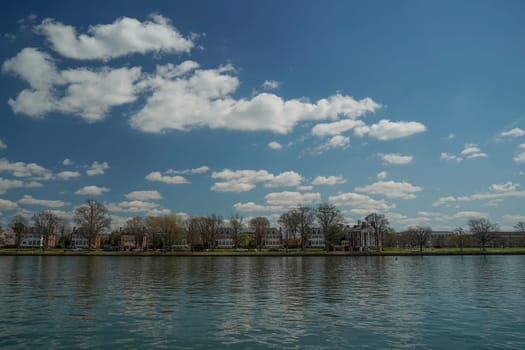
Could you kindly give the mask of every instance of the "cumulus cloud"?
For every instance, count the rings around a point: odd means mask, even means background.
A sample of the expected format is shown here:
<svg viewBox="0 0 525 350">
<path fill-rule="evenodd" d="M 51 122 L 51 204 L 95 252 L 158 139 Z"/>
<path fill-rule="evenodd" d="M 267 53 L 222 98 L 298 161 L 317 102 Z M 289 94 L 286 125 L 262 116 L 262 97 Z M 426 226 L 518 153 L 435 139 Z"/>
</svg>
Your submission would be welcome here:
<svg viewBox="0 0 525 350">
<path fill-rule="evenodd" d="M 398 165 L 404 165 L 409 163 L 412 162 L 413 158 L 412 156 L 404 155 L 402 155 L 398 153 L 394 153 L 390 154 L 379 154 L 379 155 L 385 163 L 389 164 Z"/>
<path fill-rule="evenodd" d="M 108 204 L 108 210 L 116 212 L 127 212 L 131 213 L 144 212 L 148 212 L 160 206 L 157 203 L 139 200 L 133 200 L 131 201 L 124 201 L 117 203 L 112 203 Z"/>
<path fill-rule="evenodd" d="M 5 172 L 10 173 L 12 176 L 26 178 L 31 178 L 37 180 L 49 180 L 53 178 L 52 172 L 44 167 L 35 163 L 15 162 L 11 162 L 5 158 L 1 158 L 0 161 L 0 173 Z"/>
<path fill-rule="evenodd" d="M 283 148 L 283 146 L 279 143 L 275 141 L 273 141 L 268 143 L 268 147 L 273 150 L 279 150 Z"/>
<path fill-rule="evenodd" d="M 71 159 L 67 158 L 63 160 L 62 163 L 65 166 L 69 166 L 74 164 L 74 163 Z"/>
<path fill-rule="evenodd" d="M 268 89 L 266 90 L 275 89 L 279 87 L 281 83 L 277 81 L 273 80 L 266 80 L 262 85 L 263 89 Z"/>
<path fill-rule="evenodd" d="M 253 202 L 245 202 L 247 203 L 238 202 L 233 205 L 233 207 L 236 211 L 243 212 L 264 212 L 279 211 L 283 210 L 283 208 L 279 206 L 273 206 L 263 205 L 257 204 Z"/>
<path fill-rule="evenodd" d="M 439 198 L 436 202 L 433 203 L 433 206 L 449 205 L 451 203 L 464 201 L 495 200 L 502 200 L 506 198 L 525 198 L 525 191 L 518 191 L 519 184 L 514 183 L 510 181 L 502 184 L 493 184 L 489 186 L 489 192 L 485 192 L 475 193 L 470 195 L 460 196 L 448 196 Z"/>
<path fill-rule="evenodd" d="M 180 170 L 170 169 L 165 172 L 167 174 L 203 174 L 209 171 L 211 169 L 207 166 L 200 166 L 200 167 L 189 169 Z"/>
<path fill-rule="evenodd" d="M 29 188 L 42 187 L 42 184 L 36 181 L 24 181 L 17 179 L 7 179 L 0 177 L 0 194 L 5 194 L 8 190 L 16 188 Z"/>
<path fill-rule="evenodd" d="M 57 177 L 61 179 L 68 180 L 72 178 L 79 177 L 81 174 L 77 171 L 63 171 L 58 173 L 57 172 Z"/>
<path fill-rule="evenodd" d="M 34 198 L 30 195 L 25 195 L 17 202 L 20 204 L 29 205 L 46 206 L 44 207 L 57 208 L 62 207 L 68 204 L 68 203 L 63 201 L 57 200 L 47 200 Z"/>
<path fill-rule="evenodd" d="M 354 191 L 370 194 L 377 194 L 386 196 L 387 198 L 416 199 L 416 193 L 421 191 L 423 189 L 419 186 L 416 186 L 406 182 L 384 181 L 379 181 L 370 185 L 362 187 L 356 187 Z"/>
<path fill-rule="evenodd" d="M 520 144 L 518 147 L 518 154 L 513 158 L 514 162 L 519 163 L 525 163 L 525 142 L 524 144 Z"/>
<path fill-rule="evenodd" d="M 92 185 L 90 186 L 85 186 L 75 192 L 75 194 L 80 195 L 93 195 L 93 196 L 102 194 L 109 191 L 110 190 L 106 187 L 101 187 Z"/>
<path fill-rule="evenodd" d="M 5 210 L 13 210 L 17 208 L 18 207 L 17 203 L 9 200 L 3 199 L 0 198 L 0 209 Z"/>
<path fill-rule="evenodd" d="M 487 154 L 481 151 L 477 144 L 469 143 L 471 144 L 465 144 L 465 146 L 463 150 L 462 150 L 460 154 L 467 157 L 469 159 L 485 157 L 487 157 Z"/>
<path fill-rule="evenodd" d="M 349 137 L 344 136 L 340 135 L 336 135 L 332 137 L 325 143 L 316 148 L 315 153 L 320 154 L 327 150 L 340 148 L 338 149 L 345 149 L 349 146 L 350 142 L 350 141 Z"/>
<path fill-rule="evenodd" d="M 379 140 L 384 141 L 403 138 L 426 131 L 427 130 L 425 125 L 421 123 L 413 121 L 408 122 L 406 121 L 402 121 L 394 122 L 384 118 L 377 123 L 369 126 L 360 126 L 355 129 L 355 134 L 358 136 L 362 136 L 366 135 Z"/>
<path fill-rule="evenodd" d="M 156 181 L 165 183 L 170 184 L 188 184 L 190 183 L 185 177 L 178 175 L 173 176 L 165 175 L 158 171 L 154 171 L 147 175 L 146 179 L 150 181 Z"/>
<path fill-rule="evenodd" d="M 383 171 L 379 172 L 376 176 L 378 179 L 383 180 L 387 178 L 388 174 L 386 171 Z"/>
<path fill-rule="evenodd" d="M 2 140 L 0 138 L 0 149 L 5 149 L 7 148 L 7 144 Z"/>
<path fill-rule="evenodd" d="M 462 211 L 455 213 L 453 216 L 453 218 L 458 219 L 462 219 L 481 218 L 485 218 L 489 215 L 487 213 L 475 211 Z"/>
<path fill-rule="evenodd" d="M 124 17 L 119 18 L 110 24 L 100 24 L 90 26 L 85 34 L 78 34 L 73 26 L 66 25 L 52 19 L 46 19 L 36 27 L 37 31 L 46 37 L 55 51 L 65 57 L 77 59 L 101 59 L 105 60 L 133 53 L 162 52 L 190 52 L 194 45 L 192 41 L 183 37 L 171 24 L 169 20 L 161 15 L 152 15 L 149 20 L 142 22 L 134 18 Z"/>
<path fill-rule="evenodd" d="M 506 131 L 500 133 L 500 136 L 503 137 L 517 137 L 524 136 L 525 134 L 525 130 L 523 130 L 519 128 L 513 128 L 513 129 Z"/>
<path fill-rule="evenodd" d="M 376 200 L 367 195 L 363 194 L 350 192 L 341 193 L 331 196 L 329 196 L 328 201 L 333 204 L 338 206 L 345 207 L 349 207 L 354 208 L 352 212 L 360 214 L 381 211 L 386 211 L 390 209 L 395 208 L 394 204 L 390 205 L 384 200 Z"/>
<path fill-rule="evenodd" d="M 87 171 L 86 172 L 87 176 L 101 175 L 105 173 L 105 170 L 109 168 L 109 164 L 106 162 L 99 163 L 98 161 L 94 161 Z"/>
<path fill-rule="evenodd" d="M 312 185 L 333 185 L 342 184 L 346 182 L 346 180 L 341 176 L 318 176 L 312 181 Z"/>
<path fill-rule="evenodd" d="M 364 122 L 360 120 L 352 119 L 345 119 L 334 122 L 326 123 L 321 123 L 316 125 L 312 128 L 311 133 L 316 136 L 322 137 L 327 136 L 338 135 L 346 131 L 353 129 L 357 127 L 362 127 L 366 126 Z"/>
<path fill-rule="evenodd" d="M 517 188 L 521 185 L 509 181 L 508 182 L 500 184 L 492 184 L 489 186 L 489 190 L 495 192 L 512 192 L 517 190 Z"/>
<path fill-rule="evenodd" d="M 266 170 L 235 170 L 225 169 L 221 171 L 212 173 L 212 178 L 223 180 L 215 183 L 210 190 L 221 192 L 244 192 L 252 190 L 256 185 L 258 183 L 264 183 L 264 186 L 270 188 L 285 186 L 298 186 L 302 181 L 302 176 L 294 171 L 288 171 L 276 175 L 271 173 Z"/>
<path fill-rule="evenodd" d="M 26 48 L 14 57 L 5 61 L 2 66 L 3 72 L 13 74 L 28 82 L 31 88 L 22 90 L 15 99 L 9 99 L 8 103 L 16 114 L 25 114 L 32 117 L 41 117 L 46 114 L 53 111 L 79 116 L 88 122 L 95 122 L 103 119 L 110 108 L 131 102 L 135 100 L 138 89 L 135 84 L 141 76 L 141 69 L 137 67 L 129 68 L 115 68 L 103 67 L 98 69 L 78 68 L 59 71 L 56 66 L 55 61 L 47 54 L 35 48 Z"/>
<path fill-rule="evenodd" d="M 149 191 L 134 191 L 130 192 L 125 195 L 126 198 L 132 200 L 138 200 L 142 201 L 147 200 L 152 200 L 161 199 L 163 198 L 161 194 L 157 191 L 155 190 L 151 190 Z"/>
<path fill-rule="evenodd" d="M 444 152 L 440 154 L 440 160 L 450 161 L 454 161 L 459 163 L 460 162 L 463 160 L 461 157 L 451 154 Z"/>
</svg>

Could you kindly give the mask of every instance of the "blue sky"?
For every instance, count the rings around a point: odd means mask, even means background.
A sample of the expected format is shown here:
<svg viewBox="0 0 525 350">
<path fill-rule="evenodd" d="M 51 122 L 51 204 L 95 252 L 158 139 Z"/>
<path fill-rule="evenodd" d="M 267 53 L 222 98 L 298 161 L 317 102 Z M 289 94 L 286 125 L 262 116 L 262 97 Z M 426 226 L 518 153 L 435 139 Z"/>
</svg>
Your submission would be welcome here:
<svg viewBox="0 0 525 350">
<path fill-rule="evenodd" d="M 522 21 L 525 5 L 522 1 L 365 1 L 264 1 L 118 2 L 22 1 L 2 7 L 0 26 L 0 225 L 5 226 L 16 213 L 27 214 L 50 209 L 67 218 L 86 198 L 94 198 L 110 207 L 115 228 L 131 217 L 183 213 L 194 215 L 266 215 L 274 221 L 280 214 L 297 205 L 330 201 L 340 208 L 349 224 L 372 212 L 384 213 L 398 231 L 419 223 L 440 230 L 464 226 L 470 217 L 486 217 L 508 230 L 523 219 L 525 155 L 525 25 Z"/>
</svg>

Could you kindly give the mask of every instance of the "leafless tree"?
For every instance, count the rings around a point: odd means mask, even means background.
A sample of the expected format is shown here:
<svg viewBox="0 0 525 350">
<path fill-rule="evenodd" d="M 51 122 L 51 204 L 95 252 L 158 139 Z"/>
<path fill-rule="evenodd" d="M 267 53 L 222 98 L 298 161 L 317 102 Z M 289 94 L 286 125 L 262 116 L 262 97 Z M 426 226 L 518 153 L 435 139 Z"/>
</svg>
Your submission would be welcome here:
<svg viewBox="0 0 525 350">
<path fill-rule="evenodd" d="M 285 247 L 285 251 L 288 252 L 288 246 L 290 238 L 296 238 L 299 225 L 299 215 L 296 209 L 292 209 L 287 212 L 280 215 L 278 222 L 281 226 L 285 233 L 285 239 L 284 237 Z"/>
<path fill-rule="evenodd" d="M 383 214 L 372 213 L 365 217 L 365 221 L 372 227 L 375 244 L 377 251 L 381 251 L 381 244 L 383 236 L 388 230 L 389 226 L 389 222 Z"/>
<path fill-rule="evenodd" d="M 233 241 L 236 248 L 240 247 L 239 246 L 240 240 L 240 235 L 242 231 L 243 225 L 243 217 L 238 214 L 234 214 L 230 216 L 229 221 L 230 226 L 232 230 L 233 236 Z"/>
<path fill-rule="evenodd" d="M 456 243 L 459 247 L 461 252 L 463 252 L 465 244 L 469 241 L 469 237 L 467 235 L 465 231 L 462 227 L 459 227 L 453 230 L 454 235 L 452 238 L 455 244 Z"/>
<path fill-rule="evenodd" d="M 420 249 L 420 252 L 422 252 L 424 247 L 427 243 L 429 239 L 432 232 L 431 228 L 427 226 L 423 226 L 417 225 L 415 226 L 409 227 L 408 231 L 410 235 L 412 235 Z"/>
<path fill-rule="evenodd" d="M 49 238 L 54 232 L 61 220 L 57 215 L 50 211 L 42 211 L 32 215 L 33 224 L 37 234 L 40 234 L 42 238 L 42 249 L 48 248 Z"/>
<path fill-rule="evenodd" d="M 145 231 L 146 227 L 146 221 L 143 217 L 137 216 L 127 220 L 124 230 L 127 234 L 133 235 L 135 237 L 136 247 L 140 246 L 142 249 L 142 244 L 144 240 L 146 233 Z"/>
<path fill-rule="evenodd" d="M 170 249 L 174 242 L 182 240 L 184 235 L 184 231 L 182 223 L 182 217 L 175 215 L 167 215 L 158 217 L 149 216 L 146 220 L 146 224 L 149 232 L 160 239 L 163 251 Z"/>
<path fill-rule="evenodd" d="M 255 245 L 257 249 L 261 249 L 262 242 L 262 238 L 266 232 L 270 227 L 270 223 L 267 217 L 259 216 L 258 216 L 251 219 L 249 225 L 254 229 L 255 237 Z"/>
<path fill-rule="evenodd" d="M 488 220 L 484 218 L 473 218 L 468 220 L 468 224 L 470 232 L 472 233 L 475 238 L 477 238 L 480 244 L 480 250 L 485 251 L 486 244 L 493 240 L 494 238 L 493 232 L 498 231 L 498 224 L 492 223 Z"/>
<path fill-rule="evenodd" d="M 93 199 L 87 199 L 84 204 L 76 208 L 74 214 L 75 219 L 80 227 L 79 231 L 83 233 L 88 240 L 88 249 L 91 249 L 96 240 L 96 237 L 105 229 L 109 229 L 111 224 L 111 218 L 109 215 L 107 207 Z"/>
<path fill-rule="evenodd" d="M 525 222 L 521 221 L 517 223 L 514 227 L 515 228 L 517 232 L 525 233 Z"/>
<path fill-rule="evenodd" d="M 305 206 L 300 206 L 296 209 L 298 224 L 299 222 L 299 229 L 301 236 L 301 247 L 304 252 L 307 246 L 311 231 L 314 220 L 314 211 L 311 207 Z"/>
<path fill-rule="evenodd" d="M 341 237 L 337 237 L 342 230 L 341 229 L 344 219 L 339 210 L 334 205 L 327 203 L 321 203 L 317 208 L 316 214 L 318 222 L 320 226 L 325 242 L 325 247 L 326 251 L 329 251 L 331 246 Z"/>
</svg>

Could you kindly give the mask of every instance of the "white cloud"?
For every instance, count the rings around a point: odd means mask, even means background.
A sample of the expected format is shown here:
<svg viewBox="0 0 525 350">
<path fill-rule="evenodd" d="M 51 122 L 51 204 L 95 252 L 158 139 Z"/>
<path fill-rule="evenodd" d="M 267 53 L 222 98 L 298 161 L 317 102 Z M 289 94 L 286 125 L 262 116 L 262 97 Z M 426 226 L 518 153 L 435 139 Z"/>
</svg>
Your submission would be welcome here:
<svg viewBox="0 0 525 350">
<path fill-rule="evenodd" d="M 386 171 L 383 171 L 379 172 L 376 176 L 378 179 L 383 180 L 387 178 L 388 174 Z"/>
<path fill-rule="evenodd" d="M 303 179 L 301 175 L 293 171 L 288 171 L 275 175 L 265 170 L 235 170 L 225 169 L 221 171 L 212 173 L 212 178 L 224 180 L 216 183 L 212 186 L 211 190 L 221 192 L 244 192 L 252 190 L 256 185 L 258 183 L 264 183 L 264 186 L 270 188 L 284 186 L 298 186 Z"/>
<path fill-rule="evenodd" d="M 94 185 L 90 186 L 85 186 L 75 192 L 75 194 L 80 195 L 100 195 L 104 193 L 109 191 L 109 189 L 105 187 L 93 186 Z"/>
<path fill-rule="evenodd" d="M 64 171 L 57 173 L 57 177 L 61 179 L 68 180 L 72 178 L 79 177 L 81 174 L 79 172 L 75 171 Z"/>
<path fill-rule="evenodd" d="M 243 212 L 259 212 L 278 211 L 282 211 L 283 209 L 282 207 L 274 206 L 269 206 L 257 204 L 253 202 L 248 202 L 244 203 L 238 202 L 233 205 L 233 207 L 236 211 Z"/>
<path fill-rule="evenodd" d="M 376 200 L 372 198 L 367 195 L 356 193 L 348 192 L 346 193 L 340 193 L 336 195 L 329 196 L 328 201 L 333 204 L 339 206 L 355 208 L 359 210 L 353 212 L 355 213 L 363 214 L 380 211 L 385 211 L 396 207 L 394 204 L 390 205 L 384 200 Z"/>
<path fill-rule="evenodd" d="M 454 139 L 455 138 L 455 134 L 454 133 L 450 133 L 448 136 L 448 139 Z"/>
<path fill-rule="evenodd" d="M 412 156 L 404 155 L 402 155 L 398 153 L 393 153 L 391 154 L 379 154 L 379 155 L 382 159 L 382 160 L 388 164 L 399 165 L 404 165 L 409 163 L 412 162 L 413 158 Z"/>
<path fill-rule="evenodd" d="M 161 194 L 157 191 L 155 190 L 152 190 L 148 191 L 134 191 L 130 192 L 125 195 L 126 198 L 132 200 L 152 200 L 161 199 L 163 198 Z"/>
<path fill-rule="evenodd" d="M 165 183 L 170 184 L 189 184 L 189 182 L 185 177 L 178 175 L 174 176 L 162 175 L 161 172 L 155 171 L 147 175 L 146 179 L 150 181 L 156 181 Z"/>
<path fill-rule="evenodd" d="M 108 204 L 108 210 L 116 212 L 127 212 L 132 213 L 143 212 L 147 212 L 156 208 L 159 206 L 157 203 L 150 202 L 138 200 L 134 200 L 130 201 L 124 201 L 117 203 L 112 203 Z"/>
<path fill-rule="evenodd" d="M 69 166 L 74 164 L 74 163 L 71 159 L 67 158 L 63 160 L 62 163 L 65 166 Z"/>
<path fill-rule="evenodd" d="M 56 66 L 54 61 L 49 55 L 34 48 L 25 48 L 14 57 L 5 61 L 2 66 L 3 72 L 13 74 L 28 82 L 31 88 L 22 90 L 15 99 L 9 99 L 8 103 L 16 114 L 25 114 L 32 117 L 40 117 L 52 111 L 80 116 L 88 122 L 94 122 L 103 119 L 110 108 L 134 101 L 138 92 L 138 88 L 135 84 L 141 76 L 141 71 L 139 67 L 113 69 L 104 67 L 98 69 L 78 68 L 59 71 Z"/>
<path fill-rule="evenodd" d="M 342 184 L 346 182 L 346 180 L 341 176 L 318 176 L 312 181 L 312 185 L 333 185 Z"/>
<path fill-rule="evenodd" d="M 297 189 L 299 191 L 309 191 L 313 190 L 314 187 L 310 185 L 305 185 L 301 186 L 298 186 Z"/>
<path fill-rule="evenodd" d="M 86 172 L 87 175 L 92 176 L 97 175 L 101 175 L 105 173 L 105 170 L 109 168 L 109 164 L 106 162 L 99 163 L 98 161 L 94 161 L 87 171 Z"/>
<path fill-rule="evenodd" d="M 320 154 L 327 150 L 341 148 L 339 149 L 344 149 L 348 147 L 350 143 L 350 141 L 349 137 L 344 136 L 340 135 L 336 135 L 331 138 L 325 143 L 316 148 L 316 153 Z"/>
<path fill-rule="evenodd" d="M 311 133 L 316 136 L 322 137 L 327 136 L 338 135 L 346 131 L 353 129 L 357 127 L 362 127 L 366 125 L 363 121 L 354 119 L 344 119 L 335 122 L 325 123 L 321 123 L 316 125 L 312 128 Z"/>
<path fill-rule="evenodd" d="M 488 216 L 487 213 L 475 211 L 460 211 L 453 215 L 453 218 L 457 219 L 461 219 L 480 218 L 485 218 Z"/>
<path fill-rule="evenodd" d="M 19 204 L 30 205 L 44 206 L 46 207 L 57 208 L 62 207 L 68 204 L 68 203 L 58 200 L 46 200 L 33 198 L 31 195 L 24 195 L 18 202 Z"/>
<path fill-rule="evenodd" d="M 7 179 L 0 177 L 0 194 L 6 193 L 8 190 L 16 188 L 29 188 L 42 187 L 42 184 L 38 182 L 34 181 L 27 182 L 16 179 Z"/>
<path fill-rule="evenodd" d="M 513 129 L 503 132 L 500 133 L 500 136 L 505 137 L 519 137 L 525 135 L 525 130 L 523 130 L 519 128 L 513 128 Z"/>
<path fill-rule="evenodd" d="M 180 170 L 170 169 L 165 172 L 167 174 L 203 174 L 209 171 L 211 169 L 207 166 L 200 166 L 200 167 L 189 169 Z"/>
<path fill-rule="evenodd" d="M 300 99 L 284 100 L 275 94 L 267 93 L 260 93 L 249 99 L 235 99 L 231 96 L 237 89 L 240 83 L 237 77 L 232 74 L 233 66 L 224 66 L 216 69 L 197 69 L 189 76 L 171 79 L 158 75 L 150 77 L 145 84 L 150 87 L 152 94 L 147 99 L 146 105 L 131 117 L 131 126 L 146 132 L 156 133 L 172 129 L 181 130 L 188 130 L 199 127 L 219 128 L 235 130 L 256 131 L 266 130 L 282 134 L 289 133 L 298 122 L 312 120 L 335 119 L 341 116 L 355 118 L 381 107 L 369 97 L 357 101 L 352 96 L 334 95 L 313 103 Z"/>
<path fill-rule="evenodd" d="M 382 119 L 378 123 L 368 126 L 361 126 L 355 129 L 356 136 L 362 136 L 366 134 L 371 137 L 384 141 L 403 138 L 419 133 L 424 132 L 427 130 L 424 124 L 412 121 L 408 122 L 404 121 L 393 122 L 387 119 Z"/>
<path fill-rule="evenodd" d="M 17 177 L 32 178 L 38 180 L 49 180 L 53 178 L 52 172 L 44 167 L 35 163 L 15 162 L 11 162 L 5 158 L 1 158 L 0 161 L 0 173 L 3 172 L 11 173 L 13 176 Z"/>
<path fill-rule="evenodd" d="M 18 207 L 17 203 L 9 200 L 3 199 L 0 198 L 0 209 L 5 210 L 13 210 L 17 208 Z"/>
<path fill-rule="evenodd" d="M 411 184 L 406 182 L 384 181 L 379 181 L 367 186 L 361 187 L 356 187 L 354 191 L 370 194 L 378 194 L 386 196 L 388 198 L 415 199 L 416 197 L 415 193 L 420 192 L 422 188 Z"/>
<path fill-rule="evenodd" d="M 497 192 L 512 192 L 517 190 L 517 188 L 521 185 L 511 182 L 512 181 L 508 181 L 508 182 L 500 184 L 493 184 L 489 186 L 490 191 Z"/>
<path fill-rule="evenodd" d="M 444 152 L 440 154 L 440 160 L 450 161 L 454 161 L 459 163 L 460 162 L 463 160 L 461 157 L 451 154 Z"/>
<path fill-rule="evenodd" d="M 514 162 L 519 163 L 525 163 L 525 151 L 519 151 L 517 155 L 513 158 Z M 521 144 L 518 147 L 519 150 L 525 150 L 525 143 Z"/>
<path fill-rule="evenodd" d="M 268 147 L 273 150 L 279 150 L 283 148 L 283 146 L 279 143 L 275 141 L 273 141 L 268 143 Z"/>
<path fill-rule="evenodd" d="M 270 193 L 265 196 L 265 199 L 268 204 L 275 206 L 287 206 L 287 207 L 299 205 L 308 204 L 314 202 L 319 202 L 321 198 L 319 193 L 304 193 L 298 192 L 284 191 L 282 192 Z"/>
<path fill-rule="evenodd" d="M 485 157 L 487 157 L 487 154 L 481 151 L 477 144 L 465 144 L 465 148 L 461 151 L 461 155 L 465 156 L 469 159 Z"/>
<path fill-rule="evenodd" d="M 0 149 L 5 149 L 7 148 L 7 144 L 2 140 L 0 138 Z"/>
<path fill-rule="evenodd" d="M 102 59 L 106 60 L 132 53 L 163 52 L 190 52 L 194 45 L 192 41 L 183 37 L 171 24 L 169 20 L 161 15 L 152 15 L 150 20 L 141 22 L 134 18 L 122 17 L 117 19 L 111 24 L 105 24 L 93 25 L 89 27 L 86 34 L 77 34 L 75 28 L 61 23 L 52 19 L 45 19 L 36 29 L 47 38 L 55 51 L 65 57 L 77 59 Z"/>
<path fill-rule="evenodd" d="M 262 85 L 263 88 L 268 90 L 269 89 L 275 89 L 279 87 L 281 83 L 277 81 L 273 80 L 266 80 Z"/>
</svg>

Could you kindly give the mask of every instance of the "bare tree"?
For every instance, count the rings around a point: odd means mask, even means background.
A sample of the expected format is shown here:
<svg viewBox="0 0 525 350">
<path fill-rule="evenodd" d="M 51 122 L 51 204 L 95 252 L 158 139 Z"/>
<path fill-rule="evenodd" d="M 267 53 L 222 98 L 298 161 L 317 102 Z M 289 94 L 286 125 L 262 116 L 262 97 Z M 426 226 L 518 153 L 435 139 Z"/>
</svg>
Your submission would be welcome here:
<svg viewBox="0 0 525 350">
<path fill-rule="evenodd" d="M 84 204 L 76 208 L 74 215 L 75 219 L 79 225 L 81 230 L 88 240 L 88 249 L 91 249 L 98 235 L 105 229 L 109 229 L 111 224 L 111 218 L 109 215 L 107 207 L 100 203 L 92 199 L 87 199 Z"/>
<path fill-rule="evenodd" d="M 488 220 L 484 218 L 473 218 L 468 220 L 469 229 L 473 236 L 477 238 L 480 244 L 480 250 L 485 251 L 486 244 L 493 240 L 494 236 L 492 232 L 497 231 L 498 227 L 495 223 L 492 223 Z"/>
<path fill-rule="evenodd" d="M 284 230 L 285 234 L 284 243 L 285 241 L 285 251 L 288 252 L 290 238 L 296 239 L 300 223 L 299 212 L 295 209 L 290 209 L 289 211 L 280 215 L 278 222 Z"/>
<path fill-rule="evenodd" d="M 459 227 L 453 230 L 454 235 L 452 238 L 455 243 L 459 246 L 461 252 L 463 252 L 465 244 L 469 241 L 469 237 L 467 235 L 465 231 L 462 227 Z"/>
<path fill-rule="evenodd" d="M 382 246 L 383 236 L 388 230 L 389 226 L 389 222 L 383 214 L 372 213 L 365 217 L 365 221 L 372 227 L 375 244 L 377 251 L 380 251 Z"/>
<path fill-rule="evenodd" d="M 232 214 L 229 219 L 229 223 L 233 233 L 233 241 L 236 248 L 239 248 L 240 239 L 240 235 L 243 227 L 243 217 L 238 214 Z"/>
<path fill-rule="evenodd" d="M 311 231 L 314 220 L 314 212 L 312 208 L 307 206 L 301 206 L 296 209 L 297 218 L 299 225 L 299 229 L 301 236 L 301 247 L 304 252 L 307 246 Z"/>
<path fill-rule="evenodd" d="M 143 243 L 146 232 L 145 233 L 146 225 L 146 221 L 143 217 L 137 216 L 127 220 L 124 230 L 127 234 L 133 235 L 135 238 L 136 246 L 142 248 Z"/>
<path fill-rule="evenodd" d="M 317 219 L 321 229 L 324 238 L 326 251 L 329 251 L 331 246 L 336 243 L 337 239 L 340 238 L 337 234 L 341 232 L 341 227 L 343 223 L 344 219 L 341 214 L 339 210 L 334 205 L 327 203 L 323 203 L 318 206 L 316 213 Z"/>
<path fill-rule="evenodd" d="M 49 240 L 49 236 L 52 235 L 60 222 L 61 221 L 59 217 L 50 211 L 41 211 L 41 212 L 33 214 L 32 221 L 33 219 L 33 224 L 37 234 L 41 234 L 42 245 L 42 249 L 48 248 Z"/>
<path fill-rule="evenodd" d="M 517 232 L 525 233 L 525 222 L 521 221 L 517 223 L 514 227 L 515 228 Z"/>
<path fill-rule="evenodd" d="M 251 219 L 249 225 L 254 229 L 255 237 L 255 245 L 257 249 L 261 249 L 262 242 L 262 238 L 263 236 L 270 227 L 270 223 L 267 217 L 259 216 L 258 216 Z"/>
<path fill-rule="evenodd" d="M 20 246 L 22 234 L 27 230 L 28 224 L 26 219 L 23 215 L 19 214 L 17 214 L 11 221 L 10 226 L 12 230 L 15 234 L 15 243 L 18 248 Z"/>
<path fill-rule="evenodd" d="M 422 252 L 424 247 L 428 241 L 430 237 L 432 230 L 430 227 L 417 225 L 415 226 L 409 227 L 408 231 L 410 235 L 412 235 L 420 250 L 420 252 Z"/>
</svg>

